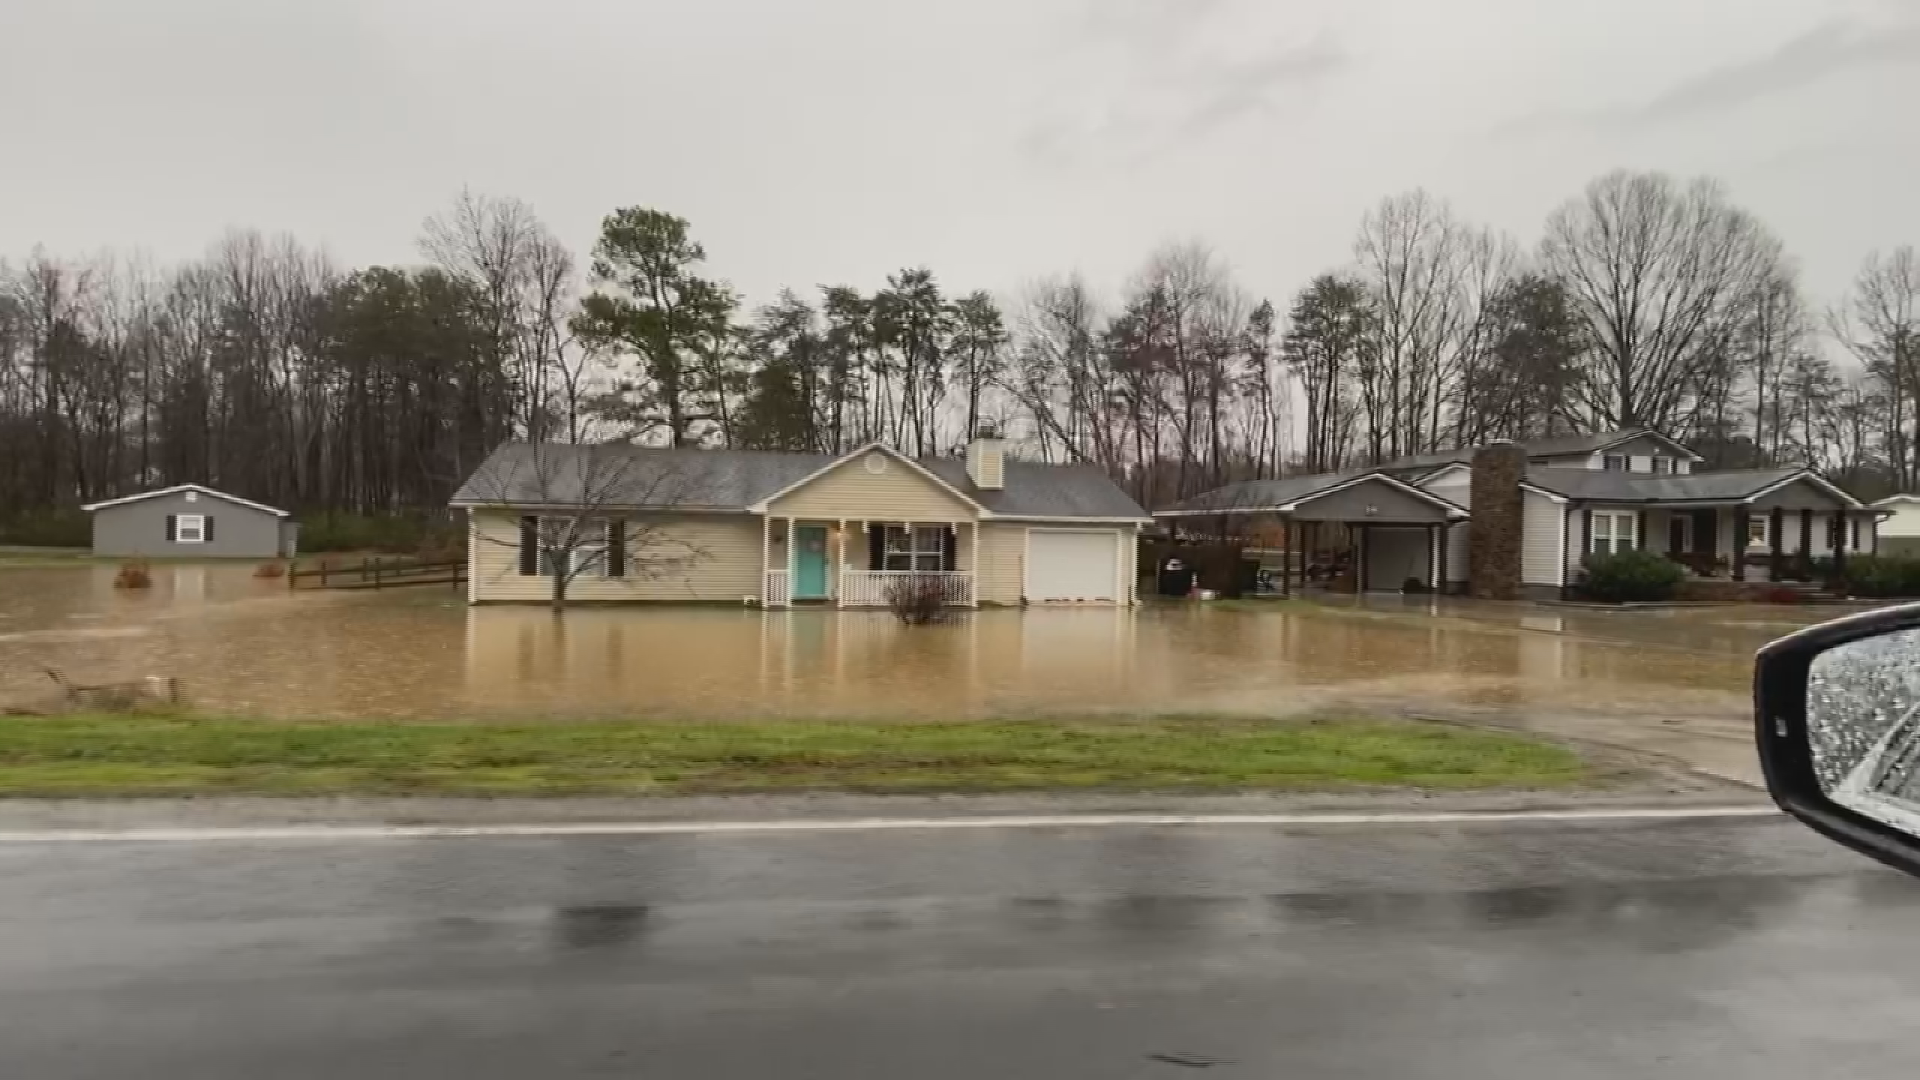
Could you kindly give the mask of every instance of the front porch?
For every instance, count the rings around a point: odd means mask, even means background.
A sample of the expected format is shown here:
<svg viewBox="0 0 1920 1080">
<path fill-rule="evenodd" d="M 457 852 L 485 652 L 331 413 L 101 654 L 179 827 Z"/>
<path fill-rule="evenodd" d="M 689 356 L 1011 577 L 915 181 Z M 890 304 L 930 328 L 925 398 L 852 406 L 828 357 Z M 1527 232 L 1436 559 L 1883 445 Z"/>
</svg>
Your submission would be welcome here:
<svg viewBox="0 0 1920 1080">
<path fill-rule="evenodd" d="M 766 517 L 762 522 L 762 607 L 773 608 L 812 606 L 851 608 L 888 607 L 903 590 L 938 589 L 949 607 L 978 607 L 979 522 L 888 522 Z"/>
<path fill-rule="evenodd" d="M 1689 580 L 1730 582 L 1813 583 L 1842 574 L 1847 557 L 1873 553 L 1872 514 L 1836 506 L 1781 505 L 1761 506 L 1744 504 L 1647 508 L 1588 506 L 1580 516 L 1578 550 L 1588 556 L 1634 548 L 1656 552 L 1685 567 Z"/>
</svg>

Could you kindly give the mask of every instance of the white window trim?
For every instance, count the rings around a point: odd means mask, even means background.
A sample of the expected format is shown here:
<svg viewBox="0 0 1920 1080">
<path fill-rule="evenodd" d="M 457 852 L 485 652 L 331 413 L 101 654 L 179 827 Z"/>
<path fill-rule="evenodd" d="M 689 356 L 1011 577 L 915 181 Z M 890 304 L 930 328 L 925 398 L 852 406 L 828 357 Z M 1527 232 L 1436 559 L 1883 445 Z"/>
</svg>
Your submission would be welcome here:
<svg viewBox="0 0 1920 1080">
<path fill-rule="evenodd" d="M 1746 545 L 1748 549 L 1761 548 L 1771 549 L 1771 524 L 1770 517 L 1761 515 L 1750 515 L 1747 520 L 1748 539 Z M 1758 536 L 1754 536 L 1758 525 Z"/>
<path fill-rule="evenodd" d="M 174 534 L 176 543 L 189 544 L 201 544 L 206 542 L 206 514 L 181 514 L 175 516 L 175 525 Z M 187 536 L 191 522 L 192 537 Z"/>
<path fill-rule="evenodd" d="M 547 521 L 556 519 L 541 518 L 538 530 L 542 543 L 538 558 L 539 577 L 554 577 L 555 556 L 566 556 L 570 570 L 568 580 L 577 580 L 583 577 L 610 577 L 607 559 L 609 523 L 599 520 L 591 520 L 580 523 L 585 536 L 566 552 L 551 551 L 545 544 Z"/>
<path fill-rule="evenodd" d="M 941 572 L 945 564 L 946 526 L 890 526 L 885 526 L 882 541 L 882 565 L 877 569 L 889 571 Z M 895 536 L 905 536 L 905 548 L 896 549 L 893 545 Z M 931 570 L 921 567 L 920 561 L 930 555 L 934 564 Z M 931 550 L 920 545 L 930 534 L 934 538 Z M 904 559 L 907 565 L 903 567 L 892 565 L 894 558 Z"/>
<path fill-rule="evenodd" d="M 1588 554 L 1612 554 L 1635 549 L 1638 545 L 1638 513 L 1631 511 L 1593 511 Z M 1626 523 L 1623 531 L 1619 523 L 1624 519 Z M 1603 540 L 1608 544 L 1605 548 L 1600 546 Z M 1605 523 L 1604 533 L 1601 525 Z"/>
<path fill-rule="evenodd" d="M 1618 454 L 1603 454 L 1601 461 L 1603 471 L 1611 471 L 1632 472 L 1632 459 L 1630 455 Z M 1611 463 L 1616 461 L 1621 464 L 1615 469 Z"/>
</svg>

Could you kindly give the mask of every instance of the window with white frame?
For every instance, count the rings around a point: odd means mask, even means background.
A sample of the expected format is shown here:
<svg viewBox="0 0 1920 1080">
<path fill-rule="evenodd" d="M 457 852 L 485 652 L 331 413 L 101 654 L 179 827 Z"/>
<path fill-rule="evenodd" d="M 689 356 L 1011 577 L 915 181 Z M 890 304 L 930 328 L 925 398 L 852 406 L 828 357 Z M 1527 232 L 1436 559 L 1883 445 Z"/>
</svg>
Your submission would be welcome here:
<svg viewBox="0 0 1920 1080">
<path fill-rule="evenodd" d="M 1625 472 L 1630 470 L 1630 458 L 1625 455 L 1610 455 L 1603 455 L 1603 466 L 1606 471 L 1618 471 Z"/>
<path fill-rule="evenodd" d="M 176 517 L 174 538 L 176 543 L 202 543 L 206 541 L 206 515 L 192 514 L 183 514 Z"/>
<path fill-rule="evenodd" d="M 1674 460 L 1667 457 L 1655 456 L 1650 459 L 1651 473 L 1658 475 L 1672 474 L 1674 470 Z"/>
<path fill-rule="evenodd" d="M 561 576 L 560 571 L 564 567 L 569 580 L 585 576 L 609 576 L 609 566 L 607 557 L 610 533 L 608 523 L 596 520 L 570 522 L 564 519 L 541 519 L 540 573 L 545 577 Z M 579 530 L 570 544 L 568 540 L 569 525 Z"/>
<path fill-rule="evenodd" d="M 890 526 L 886 528 L 883 545 L 883 571 L 940 571 L 944 569 L 947 528 L 943 526 L 916 526 L 910 527 Z"/>
<path fill-rule="evenodd" d="M 1632 550 L 1636 545 L 1637 514 L 1632 512 L 1597 511 L 1592 514 L 1592 524 L 1590 552 L 1596 554 L 1610 554 Z"/>
<path fill-rule="evenodd" d="M 1748 547 L 1770 547 L 1770 522 L 1768 518 L 1763 516 L 1750 516 L 1747 521 L 1747 539 Z"/>
</svg>

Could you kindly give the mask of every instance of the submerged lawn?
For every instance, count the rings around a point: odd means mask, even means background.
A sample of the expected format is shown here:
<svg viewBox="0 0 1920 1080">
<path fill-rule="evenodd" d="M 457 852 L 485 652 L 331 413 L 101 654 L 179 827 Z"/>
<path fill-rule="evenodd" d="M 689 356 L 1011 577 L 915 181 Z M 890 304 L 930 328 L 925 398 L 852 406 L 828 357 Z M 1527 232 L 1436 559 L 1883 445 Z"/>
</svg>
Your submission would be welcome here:
<svg viewBox="0 0 1920 1080">
<path fill-rule="evenodd" d="M 798 720 L 760 723 L 382 724 L 300 723 L 256 719 L 81 715 L 0 720 L 0 796 L 251 794 L 629 795 L 821 791 L 886 792 L 1238 789 L 1292 790 L 1541 788 L 1579 786 L 1600 778 L 1566 747 L 1498 733 L 1356 716 L 1257 721 L 1210 718 L 1169 718 L 888 724 Z"/>
</svg>

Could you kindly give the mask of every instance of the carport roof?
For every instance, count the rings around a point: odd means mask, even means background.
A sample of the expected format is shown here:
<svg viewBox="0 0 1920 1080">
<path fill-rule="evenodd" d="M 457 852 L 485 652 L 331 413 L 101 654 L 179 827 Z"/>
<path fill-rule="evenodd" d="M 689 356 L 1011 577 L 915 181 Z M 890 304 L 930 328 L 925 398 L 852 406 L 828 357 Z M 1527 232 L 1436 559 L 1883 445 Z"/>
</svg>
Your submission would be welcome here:
<svg viewBox="0 0 1920 1080">
<path fill-rule="evenodd" d="M 1377 469 L 1351 472 L 1240 482 L 1209 491 L 1155 512 L 1155 517 L 1206 516 L 1231 513 L 1290 513 L 1304 504 L 1363 483 L 1380 482 L 1398 492 L 1430 504 L 1454 517 L 1466 518 L 1467 512 L 1457 504 Z"/>
</svg>

